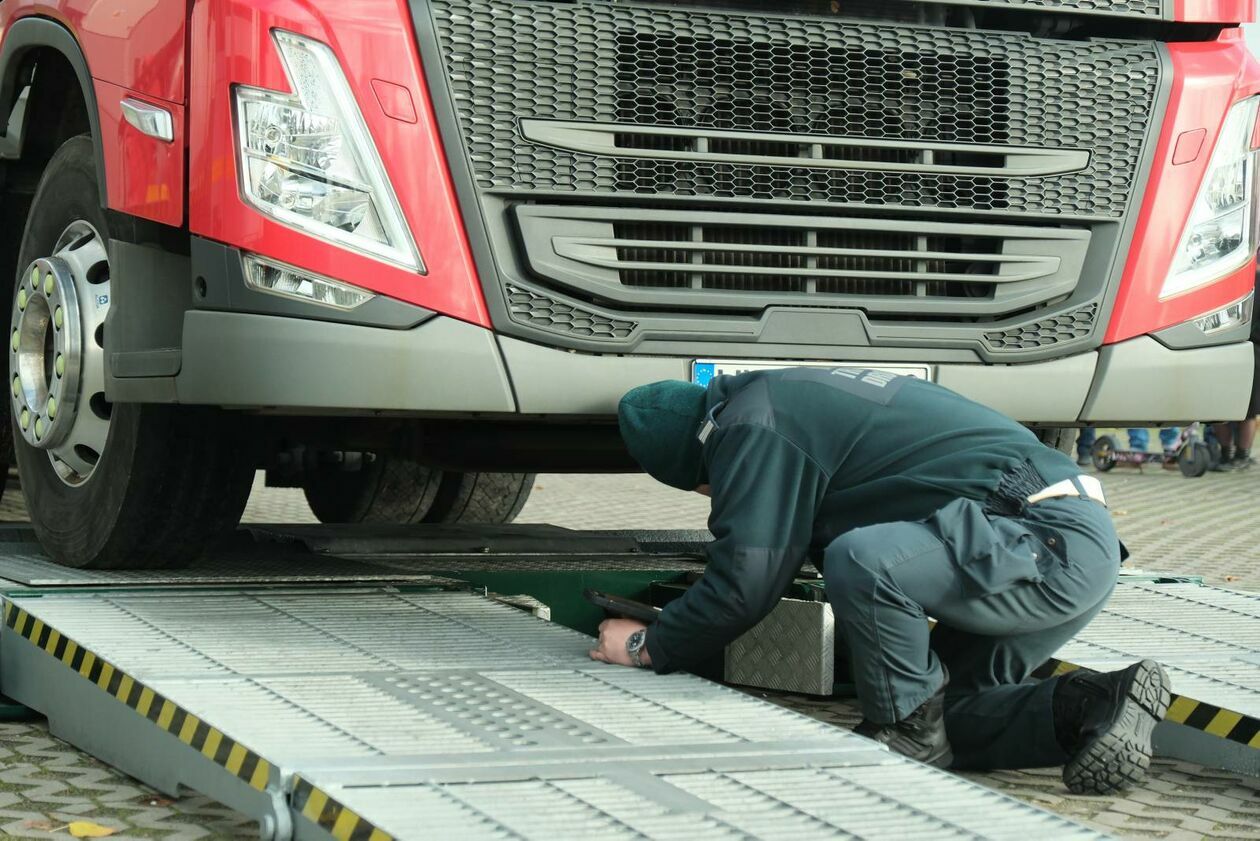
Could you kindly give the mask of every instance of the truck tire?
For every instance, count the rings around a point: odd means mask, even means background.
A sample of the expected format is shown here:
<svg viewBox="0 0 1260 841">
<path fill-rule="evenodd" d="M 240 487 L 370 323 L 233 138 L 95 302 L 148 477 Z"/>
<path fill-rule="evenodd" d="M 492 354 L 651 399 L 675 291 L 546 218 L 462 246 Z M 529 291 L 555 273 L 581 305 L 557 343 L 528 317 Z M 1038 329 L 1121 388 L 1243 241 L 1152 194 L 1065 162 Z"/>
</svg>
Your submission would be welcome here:
<svg viewBox="0 0 1260 841">
<path fill-rule="evenodd" d="M 307 473 L 301 483 L 312 512 L 322 523 L 469 523 L 502 524 L 511 522 L 524 505 L 533 486 L 534 474 L 444 472 L 398 455 L 379 454 L 372 460 L 364 460 L 359 470 L 347 471 L 336 465 L 326 465 Z"/>
<path fill-rule="evenodd" d="M 183 565 L 199 557 L 215 534 L 235 527 L 246 504 L 254 469 L 240 417 L 212 408 L 107 403 L 104 393 L 104 328 L 110 297 L 108 218 L 102 209 L 92 140 L 84 135 L 66 141 L 51 158 L 37 189 L 21 240 L 11 314 L 10 361 L 10 423 L 21 484 L 32 525 L 46 552 L 59 564 L 82 568 L 154 568 Z"/>
<path fill-rule="evenodd" d="M 533 487 L 536 474 L 475 472 L 462 473 L 448 472 L 443 479 L 436 498 L 426 518 L 425 522 L 500 524 L 511 523 L 525 504 Z"/>
<path fill-rule="evenodd" d="M 1075 444 L 1079 434 L 1079 430 L 1073 427 L 1054 428 L 1050 427 L 1042 427 L 1032 430 L 1038 439 L 1047 446 L 1071 456 L 1075 454 Z"/>
<path fill-rule="evenodd" d="M 408 459 L 386 455 L 356 454 L 362 459 L 358 470 L 347 470 L 337 464 L 323 465 L 304 476 L 302 485 L 306 499 L 316 517 L 323 523 L 390 523 L 409 524 L 423 522 L 437 496 L 443 472 Z"/>
</svg>

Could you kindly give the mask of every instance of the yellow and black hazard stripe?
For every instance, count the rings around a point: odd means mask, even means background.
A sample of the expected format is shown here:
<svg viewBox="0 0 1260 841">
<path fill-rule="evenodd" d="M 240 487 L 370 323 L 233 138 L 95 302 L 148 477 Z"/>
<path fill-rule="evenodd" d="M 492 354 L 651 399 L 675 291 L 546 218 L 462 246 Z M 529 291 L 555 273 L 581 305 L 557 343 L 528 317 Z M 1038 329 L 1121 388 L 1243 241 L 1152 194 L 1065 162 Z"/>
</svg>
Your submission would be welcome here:
<svg viewBox="0 0 1260 841">
<path fill-rule="evenodd" d="M 1254 748 L 1260 748 L 1260 719 L 1180 695 L 1174 694 L 1165 719 L 1224 739 Z M 1072 662 L 1051 659 L 1036 670 L 1032 676 L 1041 679 L 1059 675 L 1082 668 Z"/>
<path fill-rule="evenodd" d="M 378 828 L 300 776 L 296 776 L 291 801 L 292 810 L 323 829 L 338 841 L 393 841 L 392 835 Z"/>
<path fill-rule="evenodd" d="M 266 789 L 272 767 L 266 760 L 163 696 L 20 608 L 5 599 L 4 606 L 5 625 L 119 701 L 259 791 Z"/>
</svg>

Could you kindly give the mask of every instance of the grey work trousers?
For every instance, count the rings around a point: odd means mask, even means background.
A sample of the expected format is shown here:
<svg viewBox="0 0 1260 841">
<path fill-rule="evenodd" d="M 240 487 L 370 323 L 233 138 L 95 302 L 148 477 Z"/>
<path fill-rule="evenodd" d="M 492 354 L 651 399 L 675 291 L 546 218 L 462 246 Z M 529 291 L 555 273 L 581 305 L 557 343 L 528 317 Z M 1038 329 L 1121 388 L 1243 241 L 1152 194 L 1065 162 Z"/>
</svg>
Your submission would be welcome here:
<svg viewBox="0 0 1260 841">
<path fill-rule="evenodd" d="M 948 673 L 945 721 L 958 769 L 1044 767 L 1062 764 L 1067 758 L 1056 741 L 1051 701 L 1056 681 L 1026 682 L 1031 674 L 1100 612 L 1116 583 L 1120 560 L 1119 543 L 1107 509 L 1095 502 L 1072 495 L 1031 504 L 1020 517 L 990 516 L 971 500 L 956 500 L 922 522 L 896 522 L 856 529 L 835 539 L 825 552 L 824 579 L 838 628 L 848 645 L 853 676 L 864 715 L 876 723 L 901 720 L 937 692 Z M 939 622 L 930 634 L 928 615 Z"/>
</svg>

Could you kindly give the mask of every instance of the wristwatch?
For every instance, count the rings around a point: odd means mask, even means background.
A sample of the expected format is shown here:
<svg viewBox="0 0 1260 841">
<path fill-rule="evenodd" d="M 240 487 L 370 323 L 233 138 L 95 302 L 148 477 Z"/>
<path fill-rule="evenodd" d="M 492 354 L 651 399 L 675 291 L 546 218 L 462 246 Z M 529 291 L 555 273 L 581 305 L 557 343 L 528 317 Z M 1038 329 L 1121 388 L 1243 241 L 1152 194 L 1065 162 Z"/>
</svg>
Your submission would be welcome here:
<svg viewBox="0 0 1260 841">
<path fill-rule="evenodd" d="M 641 653 L 644 647 L 646 640 L 646 628 L 634 632 L 627 637 L 626 648 L 630 660 L 633 666 L 639 668 L 644 668 L 645 666 L 641 659 Z"/>
</svg>

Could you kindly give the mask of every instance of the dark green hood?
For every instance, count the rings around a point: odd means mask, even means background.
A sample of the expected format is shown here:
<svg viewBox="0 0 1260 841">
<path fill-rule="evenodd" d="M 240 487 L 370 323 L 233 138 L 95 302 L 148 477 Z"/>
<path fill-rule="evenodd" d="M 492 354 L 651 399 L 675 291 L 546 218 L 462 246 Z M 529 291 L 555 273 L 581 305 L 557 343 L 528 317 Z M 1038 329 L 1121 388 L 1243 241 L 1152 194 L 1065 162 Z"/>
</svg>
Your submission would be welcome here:
<svg viewBox="0 0 1260 841">
<path fill-rule="evenodd" d="M 619 405 L 619 422 L 621 435 L 631 455 L 646 472 L 665 484 L 685 490 L 693 490 L 703 483 L 702 445 L 697 436 L 706 412 L 706 388 L 683 381 L 669 380 L 638 387 L 625 394 Z"/>
</svg>

